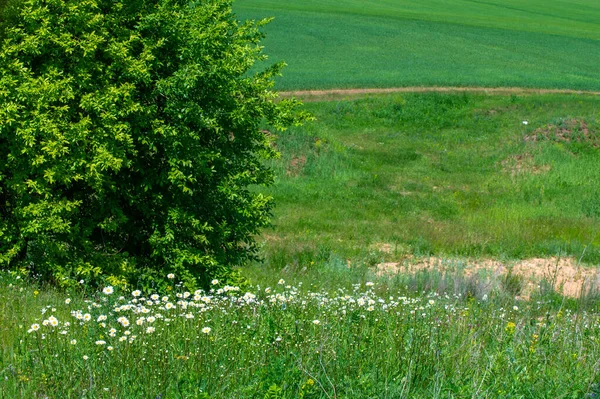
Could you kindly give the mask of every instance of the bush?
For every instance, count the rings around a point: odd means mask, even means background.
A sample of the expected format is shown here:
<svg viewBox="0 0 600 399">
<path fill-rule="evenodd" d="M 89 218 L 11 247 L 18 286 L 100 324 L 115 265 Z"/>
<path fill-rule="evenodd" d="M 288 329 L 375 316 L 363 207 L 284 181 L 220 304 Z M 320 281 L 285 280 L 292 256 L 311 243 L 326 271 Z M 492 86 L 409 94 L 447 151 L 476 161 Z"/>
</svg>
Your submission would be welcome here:
<svg viewBox="0 0 600 399">
<path fill-rule="evenodd" d="M 15 22 L 16 17 L 18 14 L 18 9 L 22 1 L 20 0 L 0 0 L 0 46 L 5 36 L 4 33 L 7 26 Z"/>
<path fill-rule="evenodd" d="M 261 53 L 259 28 L 269 21 L 238 23 L 227 0 L 184 1 L 174 0 L 26 0 L 6 31 L 0 54 L 0 268 L 24 268 L 61 284 L 71 284 L 80 279 L 91 281 L 107 280 L 112 284 L 158 285 L 169 272 L 190 286 L 206 285 L 211 278 L 229 276 L 232 268 L 256 256 L 254 236 L 267 223 L 272 201 L 253 187 L 271 184 L 273 175 L 262 160 L 277 156 L 261 126 L 283 129 L 306 118 L 294 100 L 278 100 L 271 88 L 282 64 L 257 73 L 250 73 L 255 62 L 267 58 Z"/>
</svg>

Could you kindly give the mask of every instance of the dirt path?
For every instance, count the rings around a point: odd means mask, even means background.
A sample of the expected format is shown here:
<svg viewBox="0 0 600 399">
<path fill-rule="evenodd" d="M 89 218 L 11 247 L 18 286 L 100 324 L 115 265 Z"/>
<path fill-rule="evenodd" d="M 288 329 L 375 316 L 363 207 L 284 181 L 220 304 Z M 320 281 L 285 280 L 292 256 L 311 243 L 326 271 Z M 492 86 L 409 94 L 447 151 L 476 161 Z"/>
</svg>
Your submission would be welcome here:
<svg viewBox="0 0 600 399">
<path fill-rule="evenodd" d="M 428 92 L 477 92 L 497 94 L 570 94 L 592 95 L 599 96 L 600 92 L 596 91 L 587 91 L 564 89 L 544 89 L 508 87 L 504 88 L 468 87 L 399 87 L 395 88 L 379 88 L 345 89 L 311 90 L 284 91 L 280 92 L 281 97 L 287 98 L 292 97 L 302 98 L 305 101 L 315 101 L 370 94 L 397 93 Z"/>
</svg>

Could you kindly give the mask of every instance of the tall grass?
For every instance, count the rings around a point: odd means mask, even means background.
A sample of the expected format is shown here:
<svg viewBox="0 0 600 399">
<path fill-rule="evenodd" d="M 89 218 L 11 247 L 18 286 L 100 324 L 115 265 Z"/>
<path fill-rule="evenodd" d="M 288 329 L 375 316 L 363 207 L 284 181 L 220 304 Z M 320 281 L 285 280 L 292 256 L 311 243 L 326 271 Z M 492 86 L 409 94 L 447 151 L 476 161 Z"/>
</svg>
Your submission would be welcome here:
<svg viewBox="0 0 600 399">
<path fill-rule="evenodd" d="M 36 287 L 5 273 L 0 274 L 2 337 L 0 377 L 0 397 L 97 398 L 403 398 L 488 397 L 508 398 L 591 397 L 600 393 L 599 353 L 600 325 L 597 303 L 577 309 L 543 296 L 529 302 L 516 301 L 504 292 L 492 291 L 479 297 L 446 291 L 416 292 L 404 285 L 409 280 L 355 280 L 354 272 L 340 274 L 349 285 L 325 288 L 313 274 L 309 283 L 280 281 L 243 291 L 216 283 L 210 292 L 185 293 L 174 283 L 172 293 L 165 297 L 132 292 L 62 293 Z M 423 275 L 417 279 L 423 283 L 434 277 Z"/>
</svg>

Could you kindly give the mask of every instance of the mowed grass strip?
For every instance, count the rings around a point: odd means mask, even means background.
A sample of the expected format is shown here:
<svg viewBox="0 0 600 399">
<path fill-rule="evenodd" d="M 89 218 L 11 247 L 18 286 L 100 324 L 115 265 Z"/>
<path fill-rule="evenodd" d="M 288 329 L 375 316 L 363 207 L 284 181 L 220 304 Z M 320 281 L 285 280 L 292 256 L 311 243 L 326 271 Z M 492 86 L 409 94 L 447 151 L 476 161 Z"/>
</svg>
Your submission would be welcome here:
<svg viewBox="0 0 600 399">
<path fill-rule="evenodd" d="M 555 95 L 505 96 L 459 93 L 421 93 L 372 96 L 356 100 L 307 103 L 306 108 L 316 116 L 316 122 L 279 134 L 275 143 L 283 156 L 273 164 L 278 178 L 271 192 L 276 201 L 273 228 L 264 234 L 265 255 L 273 267 L 282 267 L 291 263 L 307 265 L 320 262 L 334 254 L 349 259 L 396 260 L 405 254 L 519 259 L 540 256 L 573 256 L 585 263 L 600 262 L 600 176 L 596 168 L 600 163 L 600 103 L 595 96 Z"/>
<path fill-rule="evenodd" d="M 267 36 L 264 43 L 271 62 L 283 60 L 289 65 L 277 85 L 280 90 L 328 88 L 416 86 L 459 86 L 568 88 L 586 90 L 600 90 L 600 79 L 597 66 L 600 62 L 600 6 L 597 2 L 586 0 L 568 4 L 558 0 L 540 1 L 534 0 L 501 2 L 485 1 L 387 1 L 383 0 L 361 1 L 354 0 L 314 2 L 298 1 L 278 2 L 266 0 L 240 0 L 233 5 L 239 19 L 276 17 L 265 29 Z"/>
</svg>

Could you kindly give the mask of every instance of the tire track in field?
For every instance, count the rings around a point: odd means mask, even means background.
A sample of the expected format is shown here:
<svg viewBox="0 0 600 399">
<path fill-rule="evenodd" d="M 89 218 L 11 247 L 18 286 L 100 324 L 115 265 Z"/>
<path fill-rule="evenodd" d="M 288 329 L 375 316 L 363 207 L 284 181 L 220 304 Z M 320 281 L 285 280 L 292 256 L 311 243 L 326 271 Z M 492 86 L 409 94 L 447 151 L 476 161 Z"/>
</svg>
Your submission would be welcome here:
<svg viewBox="0 0 600 399">
<path fill-rule="evenodd" d="M 350 96 L 355 96 L 367 94 L 404 93 L 439 92 L 475 92 L 495 94 L 519 94 L 523 95 L 542 94 L 573 94 L 599 96 L 600 92 L 596 91 L 592 91 L 565 89 L 544 89 L 534 88 L 500 87 L 493 88 L 485 87 L 459 87 L 445 86 L 441 87 L 433 86 L 431 87 L 407 87 L 385 88 L 366 88 L 344 89 L 306 90 L 283 91 L 279 92 L 281 97 L 286 98 L 296 97 L 306 101 L 314 101 L 332 99 L 339 97 Z"/>
</svg>

